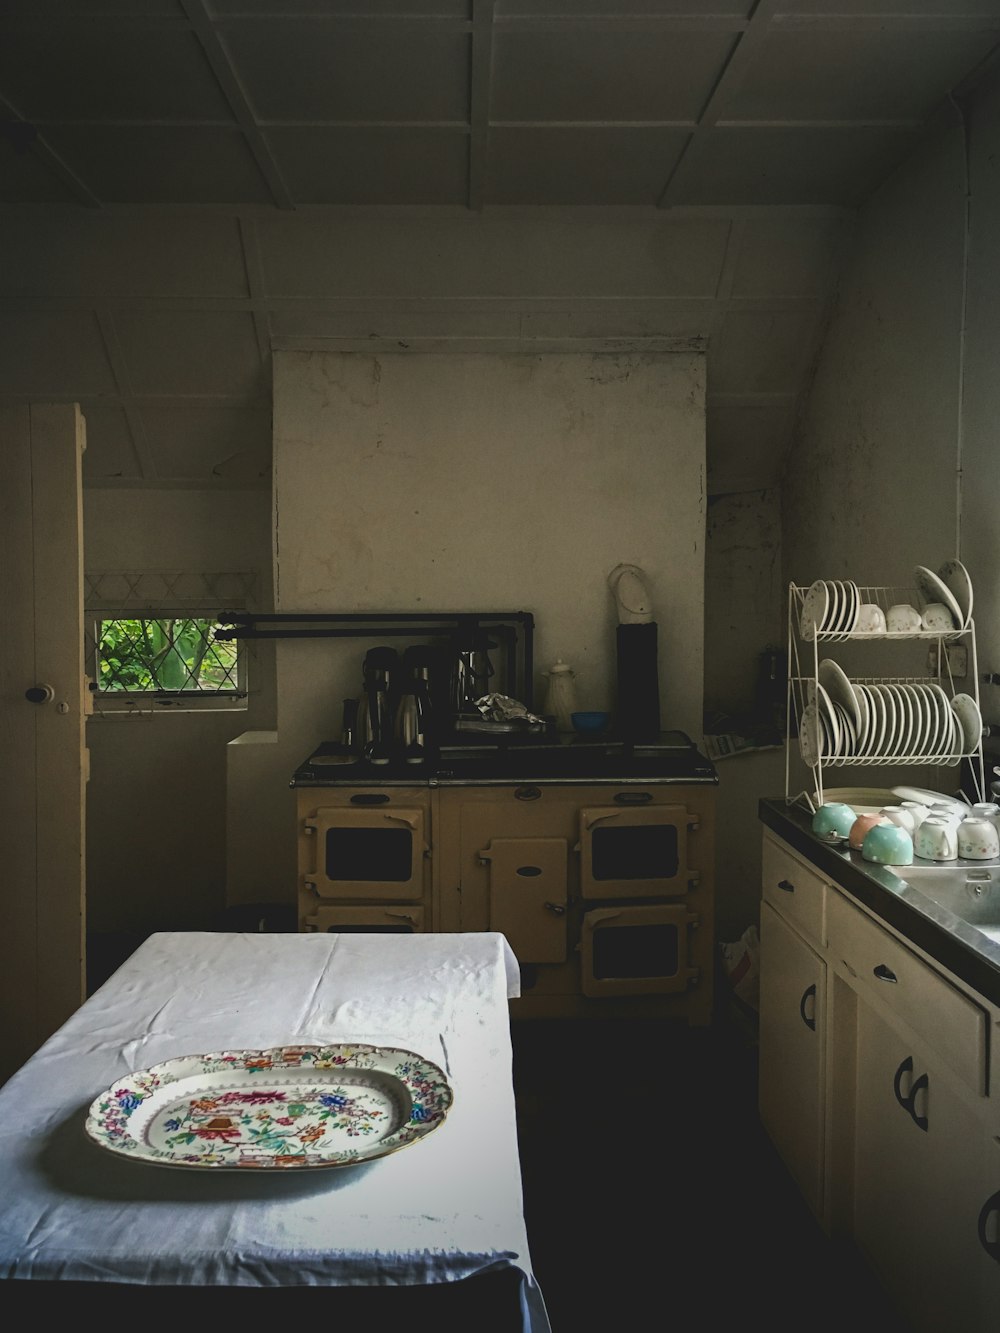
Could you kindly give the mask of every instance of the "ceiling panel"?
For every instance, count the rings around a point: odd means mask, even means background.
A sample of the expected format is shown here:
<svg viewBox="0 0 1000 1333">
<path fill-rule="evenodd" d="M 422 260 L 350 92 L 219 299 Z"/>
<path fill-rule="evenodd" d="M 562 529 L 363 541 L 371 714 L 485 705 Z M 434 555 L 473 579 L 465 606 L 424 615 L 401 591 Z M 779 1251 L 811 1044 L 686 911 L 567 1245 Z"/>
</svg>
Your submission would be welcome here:
<svg viewBox="0 0 1000 1333">
<path fill-rule="evenodd" d="M 89 297 L 97 299 L 126 298 L 245 298 L 249 293 L 239 224 L 234 217 L 151 216 L 141 217 L 110 216 L 90 210 L 58 213 L 12 210 L 0 217 L 0 252 L 6 260 L 0 267 L 0 298 L 46 298 Z"/>
<path fill-rule="evenodd" d="M 611 31 L 602 28 L 593 30 L 500 32 L 495 41 L 491 114 L 494 121 L 696 121 L 735 42 L 735 34 L 672 32 Z"/>
<path fill-rule="evenodd" d="M 591 128 L 547 127 L 523 128 L 497 127 L 490 133 L 488 203 L 499 205 L 538 204 L 553 205 L 620 204 L 653 206 L 688 140 L 686 131 L 656 128 L 595 127 Z"/>
<path fill-rule="evenodd" d="M 523 17 L 536 18 L 548 16 L 594 16 L 603 18 L 612 13 L 627 17 L 665 17 L 698 14 L 699 7 L 696 0 L 612 0 L 569 0 L 496 0 L 495 13 L 500 18 Z M 743 18 L 754 8 L 757 0 L 711 0 L 711 14 Z"/>
<path fill-rule="evenodd" d="M 307 14 L 322 18 L 342 16 L 392 18 L 399 16 L 445 17 L 463 19 L 469 16 L 473 0 L 294 0 L 293 4 L 286 0 L 207 0 L 207 8 L 215 15 L 222 17 L 286 17 L 291 9 L 296 16 Z"/>
<path fill-rule="evenodd" d="M 113 203 L 204 204 L 270 203 L 272 199 L 241 132 L 223 128 L 149 125 L 139 126 L 47 125 L 44 136 L 58 155 L 103 199 Z"/>
<path fill-rule="evenodd" d="M 288 18 L 277 21 L 224 25 L 220 33 L 240 73 L 241 83 L 257 115 L 264 121 L 467 121 L 469 90 L 469 38 L 466 32 L 404 24 L 377 23 L 363 27 L 299 22 Z"/>
<path fill-rule="evenodd" d="M 133 437 L 124 408 L 118 405 L 106 406 L 93 403 L 85 403 L 82 410 L 86 425 L 86 448 L 83 455 L 82 468 L 84 485 L 106 478 L 137 479 L 143 475 L 133 444 Z"/>
<path fill-rule="evenodd" d="M 820 31 L 770 32 L 759 53 L 724 110 L 727 120 L 806 121 L 924 119 L 969 70 L 987 56 L 1000 38 L 1000 33 L 921 31 L 888 32 L 875 30 L 862 32 Z"/>
<path fill-rule="evenodd" d="M 194 33 L 180 29 L 134 26 L 119 30 L 114 24 L 71 23 L 59 26 L 8 26 L 0 43 L 0 90 L 24 117 L 38 121 L 74 119 L 203 120 L 232 121 L 232 115 Z"/>
<path fill-rule="evenodd" d="M 89 310 L 54 310 L 17 308 L 0 312 L 0 394 L 34 396 L 78 394 L 82 396 L 114 394 L 117 388 L 96 314 Z"/>
<path fill-rule="evenodd" d="M 738 128 L 704 134 L 694 151 L 687 154 L 672 191 L 671 202 L 678 204 L 722 204 L 737 197 L 744 203 L 763 206 L 803 205 L 858 206 L 918 141 L 917 133 L 900 128 L 820 128 L 805 134 L 786 128 Z"/>
<path fill-rule="evenodd" d="M 271 434 L 271 413 L 267 405 L 232 408 L 204 406 L 151 407 L 143 405 L 142 417 L 147 447 L 158 474 L 174 478 L 205 479 L 219 478 L 232 483 L 255 484 L 270 480 Z"/>
<path fill-rule="evenodd" d="M 468 138 L 461 130 L 376 127 L 353 129 L 275 127 L 266 130 L 266 140 L 294 200 L 299 204 L 373 205 L 390 204 L 433 204 L 460 205 L 466 203 L 468 175 Z"/>
<path fill-rule="evenodd" d="M 252 318 L 249 314 L 205 311 L 139 309 L 116 312 L 115 323 L 132 393 L 144 395 L 266 395 L 270 390 L 262 369 Z"/>
<path fill-rule="evenodd" d="M 0 128 L 0 203 L 11 204 L 26 203 L 31 204 L 74 203 L 76 197 L 70 187 L 62 182 L 46 162 L 27 149 L 14 142 Z M 0 282 L 4 270 L 0 269 Z"/>
</svg>

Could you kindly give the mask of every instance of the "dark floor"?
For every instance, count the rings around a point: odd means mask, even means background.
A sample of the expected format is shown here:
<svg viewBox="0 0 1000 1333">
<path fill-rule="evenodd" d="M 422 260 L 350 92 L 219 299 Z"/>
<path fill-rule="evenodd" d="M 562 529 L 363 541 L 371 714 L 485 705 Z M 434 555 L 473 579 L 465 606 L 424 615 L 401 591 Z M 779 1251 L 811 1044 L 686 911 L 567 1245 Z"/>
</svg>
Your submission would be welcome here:
<svg viewBox="0 0 1000 1333">
<path fill-rule="evenodd" d="M 555 1333 L 648 1329 L 740 1333 L 749 1328 L 810 1333 L 906 1333 L 881 1293 L 854 1258 L 830 1244 L 805 1205 L 761 1127 L 756 1110 L 756 1049 L 752 1022 L 728 1009 L 709 1030 L 650 1023 L 514 1021 L 515 1075 L 526 1216 L 532 1260 Z"/>
</svg>

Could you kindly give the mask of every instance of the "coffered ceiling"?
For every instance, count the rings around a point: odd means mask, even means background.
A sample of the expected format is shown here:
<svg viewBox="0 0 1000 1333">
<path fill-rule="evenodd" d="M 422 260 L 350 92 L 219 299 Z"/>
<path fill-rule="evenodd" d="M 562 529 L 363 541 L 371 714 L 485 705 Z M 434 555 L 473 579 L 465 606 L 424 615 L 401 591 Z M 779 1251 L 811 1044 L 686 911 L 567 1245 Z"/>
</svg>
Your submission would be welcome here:
<svg viewBox="0 0 1000 1333">
<path fill-rule="evenodd" d="M 993 65 L 1000 42 L 999 0 L 256 0 L 0 0 L 0 237 L 10 264 L 0 279 L 0 394 L 80 397 L 92 428 L 88 484 L 266 484 L 270 348 L 275 337 L 467 332 L 472 310 L 503 334 L 691 337 L 709 341 L 709 448 L 719 485 L 731 473 L 726 440 L 737 440 L 744 483 L 772 479 L 820 330 L 846 219 Z M 608 260 L 608 243 L 626 214 L 645 256 Z M 324 251 L 350 245 L 356 264 Z"/>
</svg>

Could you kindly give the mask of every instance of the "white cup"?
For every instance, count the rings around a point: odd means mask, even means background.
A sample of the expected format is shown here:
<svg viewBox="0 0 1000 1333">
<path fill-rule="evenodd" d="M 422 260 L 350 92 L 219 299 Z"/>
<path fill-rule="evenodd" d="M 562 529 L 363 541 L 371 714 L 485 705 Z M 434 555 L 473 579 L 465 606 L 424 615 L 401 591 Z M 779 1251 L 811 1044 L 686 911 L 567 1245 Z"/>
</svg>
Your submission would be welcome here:
<svg viewBox="0 0 1000 1333">
<path fill-rule="evenodd" d="M 888 806 L 881 809 L 880 814 L 881 818 L 895 824 L 912 835 L 917 827 L 917 821 L 911 809 L 899 804 L 898 806 Z"/>
<path fill-rule="evenodd" d="M 922 859 L 937 861 L 955 860 L 958 855 L 957 827 L 949 821 L 931 814 L 921 824 L 914 836 L 914 854 Z"/>
<path fill-rule="evenodd" d="M 855 623 L 855 632 L 875 634 L 885 633 L 887 627 L 886 616 L 881 607 L 873 603 L 863 603 L 859 607 Z"/>
<path fill-rule="evenodd" d="M 955 826 L 956 828 L 965 816 L 965 811 L 961 810 L 957 807 L 946 803 L 933 803 L 930 807 L 930 814 L 936 817 L 944 819 Z"/>
<path fill-rule="evenodd" d="M 960 824 L 957 832 L 958 844 L 958 855 L 964 859 L 987 860 L 1000 856 L 1000 838 L 992 820 L 984 816 L 970 814 Z"/>
<path fill-rule="evenodd" d="M 916 633 L 922 628 L 922 622 L 920 614 L 911 604 L 895 604 L 889 608 L 886 618 L 886 627 L 889 633 Z"/>
<path fill-rule="evenodd" d="M 953 614 L 945 604 L 938 602 L 927 603 L 923 609 L 921 619 L 923 630 L 939 633 L 946 633 L 958 629 Z"/>
<path fill-rule="evenodd" d="M 913 829 L 916 830 L 923 821 L 930 813 L 930 808 L 926 805 L 920 802 L 909 800 L 903 800 L 900 804 L 902 809 L 908 811 L 913 822 Z"/>
</svg>

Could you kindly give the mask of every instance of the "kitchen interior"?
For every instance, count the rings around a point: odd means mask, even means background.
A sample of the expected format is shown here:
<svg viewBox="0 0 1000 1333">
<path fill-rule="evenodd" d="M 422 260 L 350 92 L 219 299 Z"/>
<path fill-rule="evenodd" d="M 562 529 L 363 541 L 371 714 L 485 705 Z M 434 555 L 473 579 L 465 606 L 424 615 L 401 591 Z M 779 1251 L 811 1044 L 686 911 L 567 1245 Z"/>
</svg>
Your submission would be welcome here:
<svg viewBox="0 0 1000 1333">
<path fill-rule="evenodd" d="M 696 1317 L 711 1277 L 719 1321 L 753 1305 L 789 1329 L 819 1291 L 832 1327 L 946 1327 L 948 1282 L 901 1297 L 928 1243 L 965 1292 L 953 1328 L 995 1327 L 1000 1298 L 996 1144 L 1000 1126 L 985 1057 L 1000 1039 L 997 946 L 974 947 L 965 929 L 813 834 L 810 811 L 788 799 L 816 787 L 785 709 L 801 590 L 821 579 L 909 591 L 915 571 L 960 558 L 975 590 L 975 648 L 955 686 L 980 700 L 985 778 L 1000 761 L 1000 473 L 995 465 L 1000 217 L 1000 5 L 993 0 L 841 0 L 617 3 L 445 0 L 372 6 L 239 0 L 104 0 L 99 7 L 11 4 L 0 21 L 3 403 L 79 403 L 87 428 L 83 470 L 84 596 L 88 618 L 185 610 L 215 615 L 245 655 L 246 692 L 237 709 L 112 708 L 98 695 L 87 723 L 86 912 L 91 989 L 156 930 L 491 930 L 501 921 L 522 960 L 522 996 L 511 1002 L 529 1235 L 554 1328 L 590 1328 L 664 1295 L 664 1253 L 700 1275 L 668 1308 Z M 895 1053 L 886 1006 L 852 985 L 833 946 L 865 938 L 844 903 L 947 986 L 940 1013 L 972 1014 L 974 1055 L 956 1073 L 954 1138 L 983 1142 L 961 1165 L 981 1231 L 960 1255 L 939 1193 L 955 1168 L 942 1149 L 895 1206 L 853 1179 L 857 1161 L 913 1165 L 885 1136 L 864 1138 L 850 1068 Z M 593 1126 L 580 1122 L 579 1074 L 599 1056 L 626 1068 L 648 1105 L 623 1108 L 615 1137 L 649 1124 L 650 1154 L 624 1170 L 594 1169 Z M 669 842 L 678 887 L 600 886 L 598 835 L 611 792 L 641 848 Z M 316 856 L 382 824 L 382 805 L 400 807 L 406 863 L 338 898 Z M 759 1006 L 775 1003 L 765 963 L 769 940 L 775 975 L 819 987 L 799 1024 L 824 1050 L 780 1046 L 758 1119 Z M 828 789 L 913 787 L 985 801 L 968 762 L 828 767 Z M 896 1085 L 913 1121 L 928 1116 L 915 1067 L 942 1057 L 912 1012 L 902 1014 L 914 1082 Z M 685 1197 L 655 1224 L 621 1225 L 648 1208 L 650 1169 Z M 825 907 L 769 906 L 769 883 L 806 876 Z M 631 1286 L 581 1273 L 580 1247 L 595 1240 Z M 527 846 L 536 925 L 508 908 Z M 648 940 L 658 930 L 674 942 L 669 968 L 643 944 L 626 960 L 612 937 Z M 898 1217 L 941 1213 L 930 1241 Z M 566 721 L 571 713 L 607 714 L 591 734 Z M 411 685 L 387 713 L 386 674 Z M 878 1236 L 897 1230 L 907 1242 L 883 1257 Z M 809 1131 L 787 1123 L 808 1103 Z"/>
</svg>

